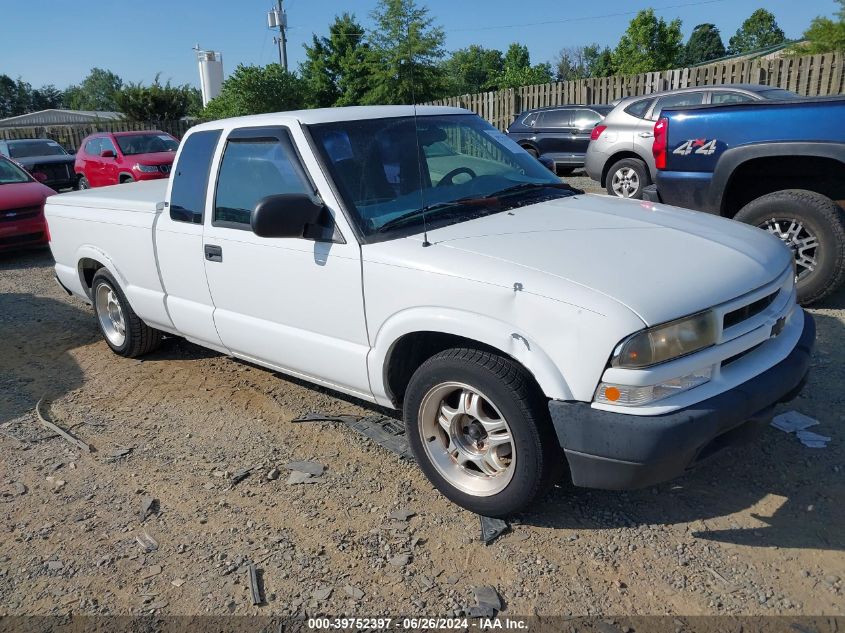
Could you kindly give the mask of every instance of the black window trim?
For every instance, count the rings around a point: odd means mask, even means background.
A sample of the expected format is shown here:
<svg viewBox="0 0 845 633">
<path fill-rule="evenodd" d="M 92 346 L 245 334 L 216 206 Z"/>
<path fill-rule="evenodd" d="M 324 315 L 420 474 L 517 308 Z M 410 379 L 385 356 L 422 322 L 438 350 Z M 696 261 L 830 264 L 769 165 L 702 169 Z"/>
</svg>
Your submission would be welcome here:
<svg viewBox="0 0 845 633">
<path fill-rule="evenodd" d="M 205 223 L 205 215 L 207 194 L 202 197 L 202 206 L 200 214 L 199 221 L 177 219 L 173 217 L 173 207 L 172 202 L 173 186 L 176 181 L 177 174 L 171 168 L 171 177 L 173 181 L 170 188 L 170 197 L 166 205 L 168 208 L 171 221 L 178 222 L 181 224 L 194 224 L 202 227 Z M 212 171 L 211 169 L 223 132 L 223 128 L 213 128 L 211 129 L 199 130 L 188 136 L 186 140 L 189 140 L 197 135 L 207 133 L 212 133 L 217 135 L 212 152 L 209 158 L 206 180 L 206 185 L 205 194 L 207 193 Z M 185 146 L 181 148 L 184 154 Z"/>
<path fill-rule="evenodd" d="M 304 161 L 291 135 L 289 126 L 283 125 L 269 126 L 237 128 L 231 131 L 225 139 L 214 182 L 214 194 L 211 212 L 211 225 L 216 228 L 224 228 L 252 232 L 251 225 L 228 221 L 219 221 L 215 219 L 219 178 L 228 145 L 231 142 L 279 142 L 288 153 L 291 166 L 303 182 L 310 190 L 310 194 L 316 203 L 324 204 L 317 188 L 304 165 Z M 329 238 L 304 237 L 300 239 L 312 241 L 342 243 L 347 243 L 333 219 L 332 226 L 333 235 Z"/>
</svg>

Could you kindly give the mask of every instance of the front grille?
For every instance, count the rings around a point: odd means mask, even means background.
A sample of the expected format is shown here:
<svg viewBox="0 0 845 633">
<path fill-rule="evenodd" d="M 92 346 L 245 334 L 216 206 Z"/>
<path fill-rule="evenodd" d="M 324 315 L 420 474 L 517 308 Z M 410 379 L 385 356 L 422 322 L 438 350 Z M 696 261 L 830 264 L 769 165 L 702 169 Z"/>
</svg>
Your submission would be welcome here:
<svg viewBox="0 0 845 633">
<path fill-rule="evenodd" d="M 770 305 L 771 305 L 777 296 L 779 291 L 775 291 L 769 295 L 738 309 L 725 314 L 723 321 L 723 329 L 727 329 L 744 321 L 764 311 Z"/>
<path fill-rule="evenodd" d="M 29 207 L 4 210 L 0 211 L 0 222 L 9 222 L 22 220 L 37 217 L 41 211 L 41 207 L 35 206 L 37 207 Z"/>
<path fill-rule="evenodd" d="M 172 165 L 170 164 L 163 164 L 159 165 L 159 171 L 164 174 L 169 174 L 171 170 Z"/>
<path fill-rule="evenodd" d="M 29 234 L 12 236 L 10 237 L 0 238 L 0 246 L 26 245 L 27 244 L 42 242 L 44 238 L 44 232 L 38 232 Z"/>
<path fill-rule="evenodd" d="M 721 367 L 724 367 L 738 360 L 757 349 L 762 343 L 758 344 L 740 352 L 728 358 L 724 359 L 721 363 Z"/>
</svg>

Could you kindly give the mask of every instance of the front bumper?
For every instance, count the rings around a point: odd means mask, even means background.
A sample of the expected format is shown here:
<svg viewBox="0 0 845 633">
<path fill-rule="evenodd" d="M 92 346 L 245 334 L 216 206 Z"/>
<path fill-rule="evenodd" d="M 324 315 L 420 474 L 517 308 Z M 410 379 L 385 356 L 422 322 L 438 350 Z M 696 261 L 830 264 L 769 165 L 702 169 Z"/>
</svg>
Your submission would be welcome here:
<svg viewBox="0 0 845 633">
<path fill-rule="evenodd" d="M 815 337 L 815 325 L 811 316 L 805 312 L 803 333 L 790 355 L 778 364 L 741 385 L 684 409 L 657 416 L 625 415 L 592 408 L 589 403 L 570 403 L 552 400 L 549 407 L 554 427 L 569 464 L 573 483 L 578 486 L 614 490 L 641 488 L 677 477 L 722 448 L 753 436 L 753 432 L 770 421 L 775 404 L 793 399 L 803 387 L 809 370 L 810 357 Z"/>
</svg>

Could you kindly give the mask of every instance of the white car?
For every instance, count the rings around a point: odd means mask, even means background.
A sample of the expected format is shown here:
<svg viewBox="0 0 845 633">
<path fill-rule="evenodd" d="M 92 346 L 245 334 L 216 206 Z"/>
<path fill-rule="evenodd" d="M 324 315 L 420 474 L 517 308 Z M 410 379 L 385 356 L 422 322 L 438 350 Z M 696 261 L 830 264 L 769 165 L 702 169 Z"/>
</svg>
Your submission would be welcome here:
<svg viewBox="0 0 845 633">
<path fill-rule="evenodd" d="M 796 305 L 792 256 L 777 238 L 738 222 L 655 204 L 583 194 L 563 184 L 506 136 L 466 110 L 438 107 L 385 106 L 278 113 L 211 122 L 193 127 L 182 141 L 170 179 L 57 195 L 48 199 L 46 211 L 58 281 L 69 292 L 91 302 L 106 342 L 117 354 L 132 357 L 154 351 L 165 333 L 404 412 L 408 438 L 423 473 L 451 500 L 482 515 L 501 516 L 521 510 L 567 471 L 575 485 L 614 489 L 644 486 L 676 476 L 769 417 L 773 404 L 796 396 L 807 374 L 814 335 L 813 320 Z"/>
</svg>

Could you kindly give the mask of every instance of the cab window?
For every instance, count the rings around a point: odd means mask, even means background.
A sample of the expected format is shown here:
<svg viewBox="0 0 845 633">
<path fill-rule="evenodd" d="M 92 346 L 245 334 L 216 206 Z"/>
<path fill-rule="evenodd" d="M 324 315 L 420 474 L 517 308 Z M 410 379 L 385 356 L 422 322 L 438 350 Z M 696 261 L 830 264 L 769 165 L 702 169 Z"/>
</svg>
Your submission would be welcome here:
<svg viewBox="0 0 845 633">
<path fill-rule="evenodd" d="M 197 131 L 188 136 L 171 177 L 172 181 L 170 204 L 170 217 L 175 221 L 202 224 L 211 161 L 222 130 Z"/>
<path fill-rule="evenodd" d="M 283 194 L 302 194 L 311 195 L 312 189 L 305 181 L 301 170 L 294 162 L 298 160 L 293 154 L 290 144 L 283 143 L 277 138 L 230 138 L 227 142 L 220 168 L 216 190 L 213 222 L 214 226 L 249 229 L 252 211 L 258 202 L 267 196 Z"/>
</svg>

